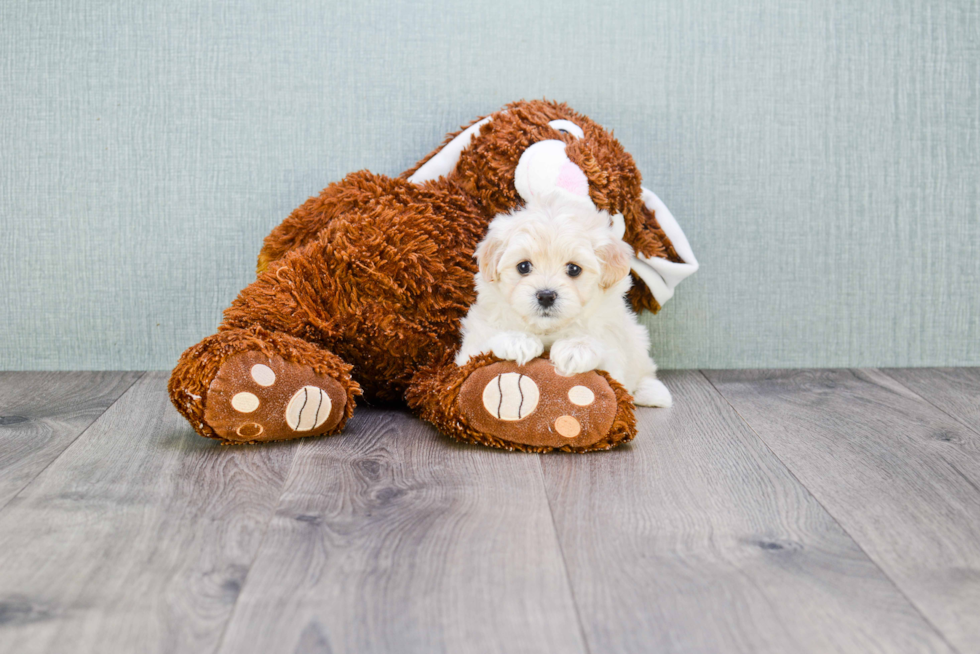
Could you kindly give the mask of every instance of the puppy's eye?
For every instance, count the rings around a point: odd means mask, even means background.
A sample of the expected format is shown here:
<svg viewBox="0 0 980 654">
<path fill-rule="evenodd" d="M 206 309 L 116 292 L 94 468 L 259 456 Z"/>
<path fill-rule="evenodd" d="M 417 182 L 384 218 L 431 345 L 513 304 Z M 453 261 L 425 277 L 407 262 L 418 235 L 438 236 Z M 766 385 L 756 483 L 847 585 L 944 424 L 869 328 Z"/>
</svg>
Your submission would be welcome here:
<svg viewBox="0 0 980 654">
<path fill-rule="evenodd" d="M 571 277 L 576 277 L 581 274 L 583 268 L 573 263 L 569 263 L 566 267 L 567 274 Z"/>
<path fill-rule="evenodd" d="M 531 272 L 532 266 L 529 261 L 521 261 L 516 267 L 518 272 L 522 275 L 526 275 Z"/>
</svg>

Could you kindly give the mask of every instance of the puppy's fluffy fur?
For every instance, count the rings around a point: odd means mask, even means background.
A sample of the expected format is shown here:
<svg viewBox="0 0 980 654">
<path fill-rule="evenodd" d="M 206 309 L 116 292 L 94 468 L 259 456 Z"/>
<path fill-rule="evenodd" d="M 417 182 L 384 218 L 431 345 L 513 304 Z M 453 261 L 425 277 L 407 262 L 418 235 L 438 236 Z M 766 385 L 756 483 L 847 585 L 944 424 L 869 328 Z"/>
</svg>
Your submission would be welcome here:
<svg viewBox="0 0 980 654">
<path fill-rule="evenodd" d="M 672 401 L 668 389 L 655 377 L 656 365 L 649 355 L 649 336 L 628 307 L 624 297 L 631 284 L 629 273 L 632 252 L 629 246 L 614 235 L 609 214 L 554 196 L 533 202 L 509 214 L 498 215 L 491 223 L 487 235 L 475 251 L 480 270 L 476 277 L 477 299 L 462 322 L 463 340 L 455 361 L 460 366 L 477 354 L 487 352 L 522 365 L 549 349 L 551 360 L 560 374 L 569 375 L 602 368 L 629 390 L 638 405 L 667 407 Z"/>
</svg>

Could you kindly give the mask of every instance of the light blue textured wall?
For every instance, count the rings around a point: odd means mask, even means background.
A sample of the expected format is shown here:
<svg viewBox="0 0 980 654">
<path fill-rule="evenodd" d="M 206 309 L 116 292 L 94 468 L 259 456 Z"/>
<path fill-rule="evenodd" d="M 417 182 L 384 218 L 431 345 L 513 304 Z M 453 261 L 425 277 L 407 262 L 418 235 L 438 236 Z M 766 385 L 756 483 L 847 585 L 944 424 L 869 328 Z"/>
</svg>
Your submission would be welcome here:
<svg viewBox="0 0 980 654">
<path fill-rule="evenodd" d="M 68 2 L 5 0 L 0 12 L 0 368 L 169 368 L 183 349 L 214 330 L 222 310 L 250 279 L 262 236 L 308 196 L 354 169 L 397 174 L 437 144 L 448 130 L 519 97 L 563 99 L 616 132 L 654 188 L 678 217 L 704 267 L 650 323 L 655 354 L 663 367 L 731 367 L 980 364 L 980 10 L 977 2 L 865 2 L 676 0 L 603 3 L 587 0 L 536 3 L 529 0 L 457 3 L 240 1 Z"/>
</svg>

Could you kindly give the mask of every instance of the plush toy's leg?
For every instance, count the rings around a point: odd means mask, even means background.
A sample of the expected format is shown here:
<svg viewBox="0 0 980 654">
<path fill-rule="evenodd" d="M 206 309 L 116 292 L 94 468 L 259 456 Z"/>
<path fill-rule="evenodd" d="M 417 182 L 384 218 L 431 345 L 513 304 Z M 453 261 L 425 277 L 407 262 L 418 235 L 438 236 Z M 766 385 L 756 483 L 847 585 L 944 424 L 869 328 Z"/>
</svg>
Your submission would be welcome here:
<svg viewBox="0 0 980 654">
<path fill-rule="evenodd" d="M 304 340 L 258 327 L 245 329 L 225 329 L 185 351 L 172 374 L 168 388 L 172 402 L 200 435 L 234 443 L 281 440 L 339 432 L 353 412 L 355 396 L 361 391 L 350 375 L 351 366 L 332 353 Z"/>
<path fill-rule="evenodd" d="M 556 450 L 580 452 L 609 449 L 634 437 L 636 432 L 632 398 L 620 384 L 601 371 L 584 373 L 568 377 L 559 376 L 550 361 L 544 358 L 536 359 L 523 366 L 482 354 L 461 367 L 447 361 L 422 371 L 416 375 L 406 396 L 411 407 L 445 433 L 459 440 L 501 448 L 537 452 Z"/>
</svg>

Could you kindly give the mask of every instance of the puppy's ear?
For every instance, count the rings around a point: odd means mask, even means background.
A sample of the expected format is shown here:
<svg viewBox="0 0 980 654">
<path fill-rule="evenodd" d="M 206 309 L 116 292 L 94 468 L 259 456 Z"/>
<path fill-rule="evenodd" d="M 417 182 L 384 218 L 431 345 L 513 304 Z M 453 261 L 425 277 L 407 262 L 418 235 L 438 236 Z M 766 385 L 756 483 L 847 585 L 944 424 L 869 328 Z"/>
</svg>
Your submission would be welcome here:
<svg viewBox="0 0 980 654">
<path fill-rule="evenodd" d="M 475 255 L 483 279 L 490 283 L 498 281 L 498 267 L 504 251 L 504 246 L 502 240 L 490 234 L 479 244 L 476 250 Z"/>
<path fill-rule="evenodd" d="M 622 241 L 618 240 L 597 248 L 596 252 L 601 265 L 600 284 L 601 288 L 607 289 L 613 286 L 629 274 L 633 252 L 629 245 Z"/>
</svg>

